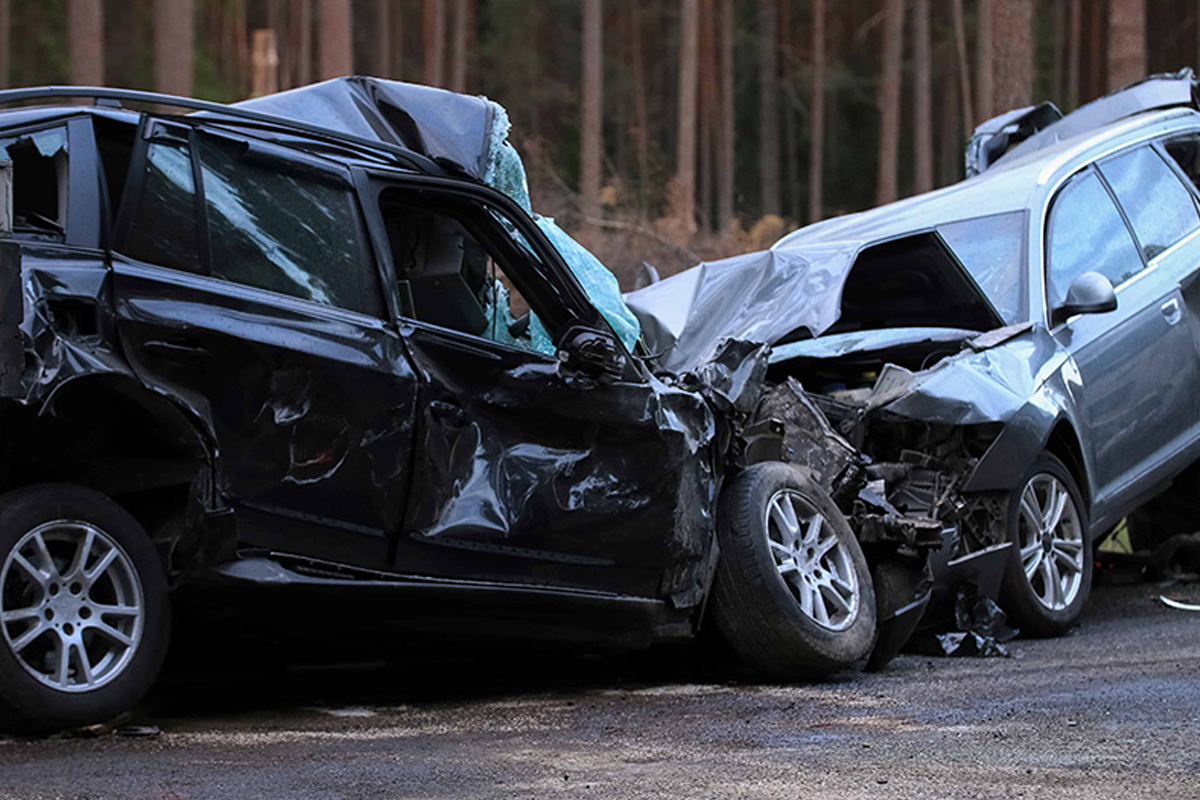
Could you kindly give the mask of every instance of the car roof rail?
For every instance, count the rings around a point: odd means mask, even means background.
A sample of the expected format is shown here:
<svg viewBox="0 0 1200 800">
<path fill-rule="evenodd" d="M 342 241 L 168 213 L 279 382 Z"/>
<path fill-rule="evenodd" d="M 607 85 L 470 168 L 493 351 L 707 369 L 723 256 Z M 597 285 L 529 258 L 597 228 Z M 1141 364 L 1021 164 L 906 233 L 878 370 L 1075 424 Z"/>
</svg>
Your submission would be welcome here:
<svg viewBox="0 0 1200 800">
<path fill-rule="evenodd" d="M 402 146 L 332 130 L 291 118 L 234 107 L 226 104 L 164 93 L 120 88 L 64 85 L 47 85 L 0 90 L 0 107 L 20 102 L 48 99 L 92 99 L 97 106 L 112 108 L 115 102 L 119 108 L 122 101 L 151 103 L 203 112 L 241 121 L 276 127 L 340 143 L 352 144 L 375 152 L 381 152 L 406 162 L 412 169 L 428 174 L 440 175 L 446 172 L 442 165 L 425 155 Z"/>
<path fill-rule="evenodd" d="M 980 125 L 968 145 L 967 158 L 968 175 L 978 174 L 994 164 L 1019 157 L 1147 111 L 1184 107 L 1199 108 L 1197 79 L 1191 68 L 1182 68 L 1179 72 L 1155 74 L 1092 101 L 1055 120 L 1056 109 L 1050 103 L 1001 115 Z M 1023 124 L 1024 136 L 1015 132 Z"/>
</svg>

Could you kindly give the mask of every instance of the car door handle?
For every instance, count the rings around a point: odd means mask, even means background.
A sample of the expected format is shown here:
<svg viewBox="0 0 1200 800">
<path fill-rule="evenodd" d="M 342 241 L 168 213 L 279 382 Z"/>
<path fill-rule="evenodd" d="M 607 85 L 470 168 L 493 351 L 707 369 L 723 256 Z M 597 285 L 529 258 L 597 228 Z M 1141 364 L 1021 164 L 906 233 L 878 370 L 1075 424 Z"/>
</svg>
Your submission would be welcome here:
<svg viewBox="0 0 1200 800">
<path fill-rule="evenodd" d="M 1162 304 L 1161 311 L 1169 324 L 1173 325 L 1179 322 L 1182 316 L 1177 299 L 1173 298 Z"/>
<path fill-rule="evenodd" d="M 152 354 L 167 358 L 193 360 L 200 360 L 208 357 L 211 353 L 204 347 L 188 342 L 165 340 L 150 340 L 143 343 L 143 349 Z"/>
<path fill-rule="evenodd" d="M 441 401 L 433 401 L 429 403 L 429 410 L 432 417 L 437 420 L 443 423 L 456 426 L 461 426 L 467 423 L 467 415 L 464 410 L 453 404 Z"/>
</svg>

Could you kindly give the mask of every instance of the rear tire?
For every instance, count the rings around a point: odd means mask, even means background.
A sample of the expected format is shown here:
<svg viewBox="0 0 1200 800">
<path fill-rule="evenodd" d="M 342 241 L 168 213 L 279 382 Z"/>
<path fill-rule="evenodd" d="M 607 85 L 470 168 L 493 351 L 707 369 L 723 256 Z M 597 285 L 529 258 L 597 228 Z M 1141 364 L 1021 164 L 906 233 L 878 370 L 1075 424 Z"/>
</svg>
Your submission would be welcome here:
<svg viewBox="0 0 1200 800">
<path fill-rule="evenodd" d="M 159 555 L 138 522 L 126 511 L 104 495 L 80 486 L 47 484 L 24 488 L 0 496 L 0 725 L 14 733 L 39 734 L 106 721 L 135 706 L 158 675 L 169 638 L 170 612 L 167 587 Z"/>
<path fill-rule="evenodd" d="M 851 666 L 870 653 L 876 630 L 875 598 L 867 563 L 849 524 L 830 498 L 801 467 L 774 462 L 753 465 L 732 480 L 722 493 L 717 532 L 721 549 L 713 596 L 714 621 L 730 645 L 751 667 L 769 676 L 787 680 L 821 677 Z"/>
<path fill-rule="evenodd" d="M 1010 493 L 1006 521 L 1011 550 L 1002 588 L 1002 605 L 1023 633 L 1035 636 L 1059 636 L 1076 623 L 1088 599 L 1093 573 L 1093 555 L 1085 506 L 1075 480 L 1062 462 L 1050 453 L 1043 453 L 1026 473 L 1017 490 Z"/>
</svg>

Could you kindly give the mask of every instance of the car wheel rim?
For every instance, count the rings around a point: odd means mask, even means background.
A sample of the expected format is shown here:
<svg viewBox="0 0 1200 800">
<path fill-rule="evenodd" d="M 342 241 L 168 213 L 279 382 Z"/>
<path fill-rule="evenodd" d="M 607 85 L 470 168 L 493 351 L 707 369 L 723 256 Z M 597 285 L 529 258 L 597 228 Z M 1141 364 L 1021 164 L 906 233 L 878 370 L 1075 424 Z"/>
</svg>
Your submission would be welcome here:
<svg viewBox="0 0 1200 800">
<path fill-rule="evenodd" d="M 781 580 L 797 601 L 804 615 L 823 628 L 836 631 L 849 627 L 857 617 L 860 591 L 853 560 L 829 523 L 800 493 L 785 489 L 775 493 L 768 503 L 766 515 L 769 548 Z"/>
<path fill-rule="evenodd" d="M 0 629 L 11 654 L 29 674 L 43 684 L 58 691 L 73 693 L 92 691 L 113 681 L 127 669 L 141 641 L 145 615 L 142 588 L 130 558 L 113 538 L 94 525 L 81 521 L 57 520 L 43 524 L 25 534 L 7 556 L 0 572 Z"/>
<path fill-rule="evenodd" d="M 1025 486 L 1020 497 L 1018 528 L 1021 561 L 1026 581 L 1042 606 L 1052 611 L 1062 611 L 1072 604 L 1080 592 L 1084 570 L 1084 536 L 1078 508 L 1066 486 L 1056 477 L 1043 473 L 1034 476 Z"/>
</svg>

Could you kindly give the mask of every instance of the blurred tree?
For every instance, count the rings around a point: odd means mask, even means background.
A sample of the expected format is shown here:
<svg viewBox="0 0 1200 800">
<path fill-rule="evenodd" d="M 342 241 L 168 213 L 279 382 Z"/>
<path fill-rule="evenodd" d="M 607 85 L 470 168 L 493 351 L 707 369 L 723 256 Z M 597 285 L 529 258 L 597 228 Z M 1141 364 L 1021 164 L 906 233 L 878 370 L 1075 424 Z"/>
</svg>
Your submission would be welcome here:
<svg viewBox="0 0 1200 800">
<path fill-rule="evenodd" d="M 351 0 L 319 0 L 320 25 L 319 30 L 319 58 L 320 62 L 319 77 L 325 79 L 346 75 L 353 73 L 353 54 Z"/>
<path fill-rule="evenodd" d="M 68 0 L 68 50 L 70 57 L 70 79 L 73 84 L 91 86 L 102 85 L 104 81 L 104 44 L 102 7 L 101 0 Z"/>
<path fill-rule="evenodd" d="M 1108 70 L 1108 86 L 1110 90 L 1120 88 L 1146 76 L 1147 67 L 1146 48 L 1146 0 L 1109 0 Z"/>
<path fill-rule="evenodd" d="M 603 61 L 603 17 L 601 0 L 583 0 L 582 36 L 583 40 L 582 110 L 581 129 L 582 133 L 580 175 L 580 209 L 586 219 L 595 220 L 600 219 L 600 196 L 602 177 L 602 123 L 604 88 Z"/>
<path fill-rule="evenodd" d="M 393 30 L 392 15 L 402 13 L 399 7 L 394 9 L 391 0 L 376 0 L 376 10 L 374 30 L 375 40 L 373 48 L 374 66 L 372 71 L 375 76 L 386 78 L 392 77 L 392 59 L 393 49 L 392 36 Z"/>
<path fill-rule="evenodd" d="M 188 96 L 193 95 L 195 38 L 194 29 L 195 10 L 193 0 L 156 0 L 154 9 L 156 86 L 159 92 Z"/>
<path fill-rule="evenodd" d="M 995 101 L 995 63 L 994 48 L 995 44 L 993 28 L 994 19 L 993 0 L 978 0 L 977 7 L 976 55 L 977 59 L 976 76 L 977 74 L 975 124 L 977 125 L 989 119 L 994 115 Z M 1006 0 L 1000 0 L 1001 5 Z"/>
<path fill-rule="evenodd" d="M 884 8 L 881 74 L 879 90 L 879 159 L 876 203 L 882 204 L 894 201 L 898 196 L 898 151 L 900 128 L 901 79 L 905 4 L 903 0 L 884 0 Z"/>
<path fill-rule="evenodd" d="M 699 0 L 680 0 L 681 40 L 679 51 L 679 96 L 676 159 L 676 172 L 672 195 L 672 216 L 678 227 L 678 234 L 695 234 L 696 150 L 696 130 L 698 83 L 698 64 Z"/>
<path fill-rule="evenodd" d="M 717 25 L 720 83 L 720 105 L 718 134 L 716 224 L 718 231 L 724 232 L 729 230 L 734 220 L 735 150 L 736 121 L 734 95 L 734 42 L 736 34 L 734 26 L 733 0 L 718 0 L 719 21 Z M 816 0 L 819 4 L 825 0 Z"/>
<path fill-rule="evenodd" d="M 423 22 L 424 36 L 424 83 L 434 86 L 444 86 L 444 80 L 446 25 L 445 0 L 424 0 Z"/>
<path fill-rule="evenodd" d="M 967 54 L 968 47 L 963 10 L 963 0 L 952 0 L 952 12 L 959 71 L 959 86 L 961 95 L 960 106 L 965 137 L 969 138 L 973 132 L 974 125 L 973 118 L 975 107 L 973 101 L 969 61 Z"/>
<path fill-rule="evenodd" d="M 11 11 L 10 0 L 0 0 L 0 88 L 7 88 L 10 84 L 11 78 L 10 61 L 10 45 Z"/>
<path fill-rule="evenodd" d="M 931 57 L 929 7 L 929 0 L 914 0 L 912 18 L 914 29 L 913 49 L 914 55 L 914 133 L 913 137 L 915 164 L 914 191 L 919 193 L 931 190 L 934 184 L 933 171 L 933 146 L 931 84 Z"/>
<path fill-rule="evenodd" d="M 473 48 L 473 36 L 474 0 L 454 0 L 454 10 L 452 20 L 452 43 L 450 89 L 464 93 L 467 89 L 470 55 Z"/>
<path fill-rule="evenodd" d="M 1004 0 L 993 4 L 994 73 L 995 79 L 992 103 L 993 113 L 999 113 L 1031 104 L 1034 78 L 1034 57 L 1033 22 L 1034 0 Z"/>
<path fill-rule="evenodd" d="M 819 221 L 823 215 L 824 143 L 826 79 L 826 53 L 825 49 L 827 9 L 825 0 L 813 0 L 812 39 L 813 56 L 812 105 L 810 136 L 809 177 L 808 189 L 809 197 L 809 221 Z"/>
<path fill-rule="evenodd" d="M 761 215 L 780 214 L 780 139 L 778 105 L 779 86 L 778 77 L 778 9 L 776 0 L 758 0 L 759 94 L 759 166 Z"/>
</svg>

